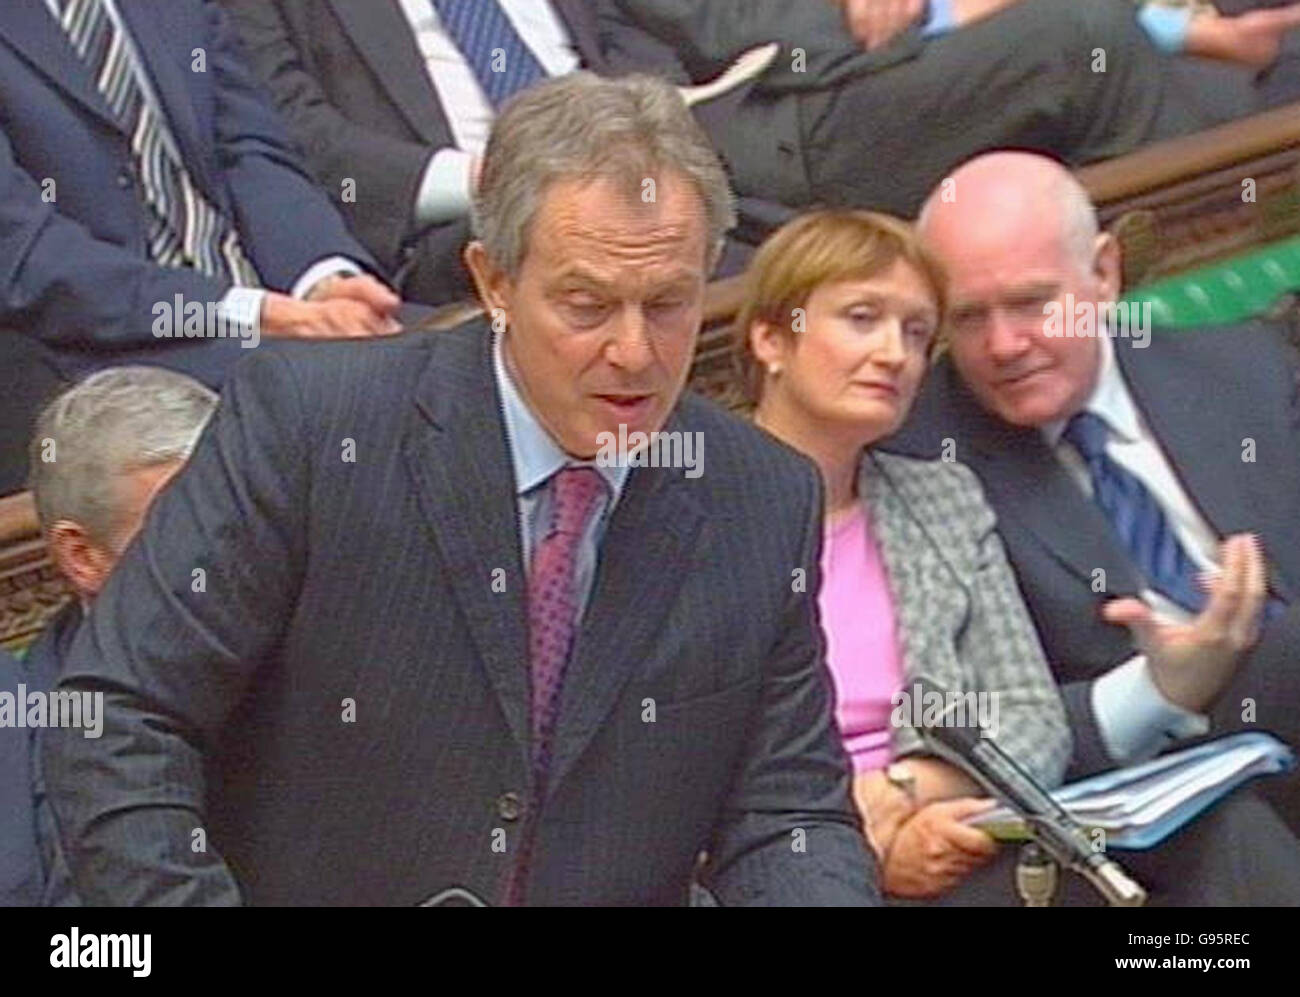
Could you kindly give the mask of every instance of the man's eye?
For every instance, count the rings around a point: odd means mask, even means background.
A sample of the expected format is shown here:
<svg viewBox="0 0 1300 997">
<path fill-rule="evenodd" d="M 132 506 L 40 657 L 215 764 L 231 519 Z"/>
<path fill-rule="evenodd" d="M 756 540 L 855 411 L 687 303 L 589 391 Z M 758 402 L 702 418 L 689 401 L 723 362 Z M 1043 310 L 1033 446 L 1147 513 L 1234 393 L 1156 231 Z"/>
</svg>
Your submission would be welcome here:
<svg viewBox="0 0 1300 997">
<path fill-rule="evenodd" d="M 877 321 L 880 316 L 880 310 L 864 306 L 852 308 L 848 313 L 850 319 L 855 322 L 866 323 Z"/>
<path fill-rule="evenodd" d="M 601 300 L 588 297 L 571 297 L 566 300 L 566 306 L 576 316 L 587 319 L 598 319 L 607 309 L 607 305 Z"/>
<path fill-rule="evenodd" d="M 1043 306 L 1050 298 L 1041 294 L 1012 299 L 1008 303 L 1008 309 L 1018 315 L 1041 315 L 1043 311 Z"/>
</svg>

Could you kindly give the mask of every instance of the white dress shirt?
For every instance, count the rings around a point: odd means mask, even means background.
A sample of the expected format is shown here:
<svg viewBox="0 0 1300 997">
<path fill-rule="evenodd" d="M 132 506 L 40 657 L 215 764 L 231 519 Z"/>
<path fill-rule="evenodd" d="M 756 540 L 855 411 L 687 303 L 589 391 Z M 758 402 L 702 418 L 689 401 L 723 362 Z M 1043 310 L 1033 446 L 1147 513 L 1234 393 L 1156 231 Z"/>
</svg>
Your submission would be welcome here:
<svg viewBox="0 0 1300 997">
<path fill-rule="evenodd" d="M 398 0 L 413 33 L 429 77 L 448 120 L 455 145 L 437 150 L 431 157 L 420 186 L 414 211 L 416 220 L 422 224 L 445 222 L 468 213 L 472 194 L 471 172 L 473 160 L 484 151 L 495 115 L 494 110 L 463 54 L 445 29 L 431 0 Z M 549 76 L 560 76 L 578 69 L 581 60 L 566 27 L 547 0 L 498 0 L 512 25 Z"/>
<path fill-rule="evenodd" d="M 1137 407 L 1114 355 L 1114 345 L 1108 336 L 1100 336 L 1101 361 L 1097 382 L 1085 408 L 1105 421 L 1111 432 L 1106 447 L 1107 456 L 1140 480 L 1158 502 L 1189 557 L 1201 570 L 1217 569 L 1218 537 L 1194 505 Z M 1175 740 L 1208 732 L 1209 720 L 1167 701 L 1153 683 L 1145 655 L 1136 655 L 1093 682 L 1092 703 L 1104 743 L 1113 759 L 1122 764 L 1154 756 Z M 1084 461 L 1074 447 L 1062 438 L 1066 423 L 1060 419 L 1041 428 L 1046 441 L 1090 500 L 1093 485 Z M 1192 614 L 1149 588 L 1140 595 L 1159 617 L 1175 622 L 1188 622 Z"/>
</svg>

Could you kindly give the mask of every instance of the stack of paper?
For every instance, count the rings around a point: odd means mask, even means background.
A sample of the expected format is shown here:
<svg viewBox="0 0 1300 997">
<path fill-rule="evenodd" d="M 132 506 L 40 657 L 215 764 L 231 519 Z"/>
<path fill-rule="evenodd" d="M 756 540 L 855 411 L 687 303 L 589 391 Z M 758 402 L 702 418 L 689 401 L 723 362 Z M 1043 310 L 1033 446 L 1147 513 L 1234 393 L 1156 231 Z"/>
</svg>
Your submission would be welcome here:
<svg viewBox="0 0 1300 997">
<path fill-rule="evenodd" d="M 1087 830 L 1103 832 L 1099 839 L 1105 849 L 1141 850 L 1153 847 L 1246 780 L 1256 776 L 1287 771 L 1296 764 L 1291 749 L 1269 734 L 1248 732 L 1236 734 L 1156 758 L 1150 762 L 1093 776 L 1054 791 L 1051 796 Z M 1001 840 L 1023 840 L 1029 837 L 1024 820 L 1003 806 L 970 821 Z"/>
</svg>

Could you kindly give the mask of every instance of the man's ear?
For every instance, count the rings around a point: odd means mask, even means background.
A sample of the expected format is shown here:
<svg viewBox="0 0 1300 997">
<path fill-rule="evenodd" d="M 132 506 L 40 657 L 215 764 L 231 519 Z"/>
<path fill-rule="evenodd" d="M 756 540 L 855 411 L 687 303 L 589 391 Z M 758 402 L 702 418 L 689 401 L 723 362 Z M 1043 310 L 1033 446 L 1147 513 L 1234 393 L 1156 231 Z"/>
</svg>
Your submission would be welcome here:
<svg viewBox="0 0 1300 997">
<path fill-rule="evenodd" d="M 114 559 L 110 552 L 94 541 L 82 525 L 71 520 L 58 520 L 46 531 L 47 545 L 57 568 L 68 580 L 79 597 L 85 600 L 93 599 L 101 589 L 113 567 Z"/>
<path fill-rule="evenodd" d="M 1098 235 L 1095 245 L 1093 260 L 1093 273 L 1099 284 L 1101 301 L 1117 301 L 1122 290 L 1122 250 L 1118 241 L 1111 232 L 1103 232 Z"/>
<path fill-rule="evenodd" d="M 506 272 L 495 264 L 480 241 L 470 241 L 463 252 L 463 260 L 472 277 L 478 294 L 486 312 L 491 315 L 497 308 L 508 314 L 511 296 L 509 292 L 512 283 Z"/>
</svg>

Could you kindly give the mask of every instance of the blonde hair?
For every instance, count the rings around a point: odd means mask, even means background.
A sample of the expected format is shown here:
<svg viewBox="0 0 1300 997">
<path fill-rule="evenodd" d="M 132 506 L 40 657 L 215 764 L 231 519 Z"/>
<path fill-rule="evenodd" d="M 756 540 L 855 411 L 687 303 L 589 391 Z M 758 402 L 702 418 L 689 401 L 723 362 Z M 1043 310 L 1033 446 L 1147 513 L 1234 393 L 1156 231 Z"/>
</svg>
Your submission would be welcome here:
<svg viewBox="0 0 1300 997">
<path fill-rule="evenodd" d="M 805 214 L 784 225 L 763 242 L 744 275 L 744 298 L 733 328 L 733 355 L 736 379 L 734 402 L 740 407 L 756 406 L 762 391 L 763 370 L 752 351 L 749 332 L 756 321 L 765 321 L 793 336 L 794 309 L 804 308 L 813 292 L 824 284 L 848 280 L 870 279 L 884 272 L 900 259 L 914 268 L 934 292 L 941 327 L 947 307 L 947 278 L 939 262 L 921 245 L 910 222 L 888 215 L 864 210 L 830 209 Z"/>
</svg>

